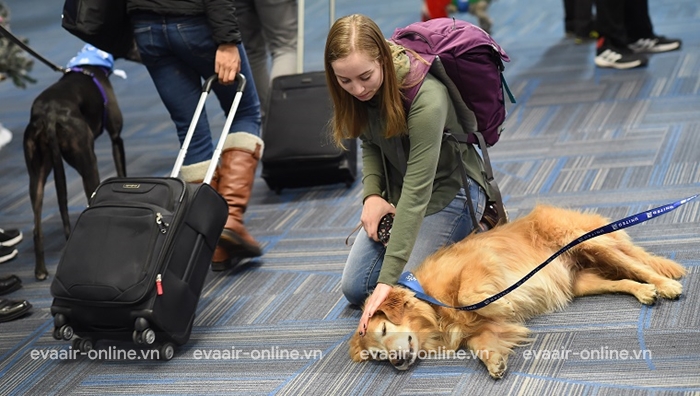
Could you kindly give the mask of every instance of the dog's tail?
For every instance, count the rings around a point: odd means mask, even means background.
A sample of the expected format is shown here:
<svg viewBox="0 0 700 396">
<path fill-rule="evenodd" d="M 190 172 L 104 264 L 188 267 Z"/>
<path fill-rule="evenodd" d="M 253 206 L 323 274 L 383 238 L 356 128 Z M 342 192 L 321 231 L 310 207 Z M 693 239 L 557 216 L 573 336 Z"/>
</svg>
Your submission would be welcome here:
<svg viewBox="0 0 700 396">
<path fill-rule="evenodd" d="M 66 175 L 57 134 L 57 129 L 58 121 L 52 111 L 48 113 L 44 127 L 46 133 L 48 145 L 48 150 L 51 154 L 51 160 L 54 173 L 54 180 L 57 192 L 57 200 L 66 238 L 67 239 L 70 233 L 70 221 L 68 212 Z"/>
</svg>

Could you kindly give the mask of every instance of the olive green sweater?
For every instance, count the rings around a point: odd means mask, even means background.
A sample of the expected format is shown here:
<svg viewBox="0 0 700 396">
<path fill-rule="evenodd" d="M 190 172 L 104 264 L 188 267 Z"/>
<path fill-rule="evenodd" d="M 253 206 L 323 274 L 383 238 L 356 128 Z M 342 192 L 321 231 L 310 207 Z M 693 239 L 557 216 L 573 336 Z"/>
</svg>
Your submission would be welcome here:
<svg viewBox="0 0 700 396">
<path fill-rule="evenodd" d="M 371 195 L 381 195 L 397 207 L 391 235 L 386 251 L 378 282 L 392 285 L 396 283 L 411 253 L 424 217 L 442 210 L 452 201 L 463 184 L 460 173 L 455 142 L 442 142 L 443 129 L 455 133 L 463 133 L 446 87 L 429 73 L 414 100 L 407 116 L 408 126 L 408 139 L 404 139 L 405 154 L 408 158 L 405 177 L 401 178 L 400 154 L 395 147 L 401 139 L 387 140 L 384 136 L 383 122 L 375 99 L 368 102 L 370 124 L 360 137 L 361 141 L 363 166 L 363 199 Z M 473 145 L 462 145 L 463 159 L 469 176 L 486 189 L 486 185 L 482 171 L 483 165 L 481 158 Z M 388 195 L 385 168 L 389 175 Z M 387 164 L 382 163 L 382 152 Z"/>
</svg>

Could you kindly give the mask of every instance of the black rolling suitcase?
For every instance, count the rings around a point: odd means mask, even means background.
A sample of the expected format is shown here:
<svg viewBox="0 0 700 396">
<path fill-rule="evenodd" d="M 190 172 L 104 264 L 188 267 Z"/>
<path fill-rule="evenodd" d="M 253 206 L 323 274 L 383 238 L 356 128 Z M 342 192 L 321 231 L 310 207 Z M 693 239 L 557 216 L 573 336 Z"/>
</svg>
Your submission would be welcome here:
<svg viewBox="0 0 700 396">
<path fill-rule="evenodd" d="M 348 187 L 354 182 L 357 172 L 357 139 L 343 142 L 348 151 L 337 148 L 330 135 L 328 127 L 332 114 L 331 101 L 323 71 L 317 71 L 277 77 L 273 80 L 262 137 L 265 147 L 261 161 L 262 167 L 261 175 L 270 189 L 279 192 L 282 188 L 301 187 L 338 183 L 345 183 Z M 304 1 L 299 1 L 299 31 L 298 58 L 303 59 L 303 15 Z M 333 22 L 334 2 L 330 1 L 331 22 Z"/>
<path fill-rule="evenodd" d="M 328 125 L 332 110 L 324 72 L 310 72 L 301 74 L 276 77 L 273 81 L 270 100 L 263 132 L 265 147 L 262 158 L 262 176 L 269 188 L 279 192 L 282 188 L 311 186 L 338 183 L 345 183 L 348 187 L 355 181 L 357 170 L 357 140 L 345 141 L 346 151 L 337 147 L 328 132 Z"/>
<path fill-rule="evenodd" d="M 110 178 L 101 183 L 91 197 L 88 208 L 81 213 L 62 253 L 51 288 L 53 299 L 51 310 L 54 320 L 53 336 L 57 339 L 73 340 L 73 348 L 87 354 L 98 340 L 130 340 L 159 352 L 156 356 L 167 361 L 173 357 L 175 346 L 185 344 L 190 336 L 196 308 L 218 239 L 226 222 L 228 210 L 225 200 L 208 184 L 214 172 L 226 136 L 244 89 L 245 79 L 240 75 L 237 93 L 203 184 L 186 183 L 178 177 L 195 126 L 216 76 L 207 80 L 189 130 L 170 177 Z"/>
</svg>

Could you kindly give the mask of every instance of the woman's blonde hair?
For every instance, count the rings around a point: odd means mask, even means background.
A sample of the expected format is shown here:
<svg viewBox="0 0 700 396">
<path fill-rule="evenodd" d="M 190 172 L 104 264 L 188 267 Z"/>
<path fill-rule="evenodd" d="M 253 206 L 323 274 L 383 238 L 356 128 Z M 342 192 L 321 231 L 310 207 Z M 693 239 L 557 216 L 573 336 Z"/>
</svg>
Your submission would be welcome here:
<svg viewBox="0 0 700 396">
<path fill-rule="evenodd" d="M 366 104 L 364 104 L 342 88 L 339 83 L 332 67 L 334 61 L 347 57 L 354 51 L 358 51 L 379 62 L 383 75 L 383 83 L 375 96 L 380 98 L 380 112 L 385 128 L 385 136 L 389 138 L 406 132 L 407 126 L 406 117 L 400 90 L 400 83 L 397 79 L 391 50 L 380 29 L 370 18 L 359 14 L 354 14 L 338 19 L 332 26 L 328 34 L 324 55 L 326 80 L 334 106 L 334 113 L 331 121 L 332 135 L 338 145 L 342 146 L 342 140 L 356 138 L 360 136 L 369 123 Z"/>
</svg>

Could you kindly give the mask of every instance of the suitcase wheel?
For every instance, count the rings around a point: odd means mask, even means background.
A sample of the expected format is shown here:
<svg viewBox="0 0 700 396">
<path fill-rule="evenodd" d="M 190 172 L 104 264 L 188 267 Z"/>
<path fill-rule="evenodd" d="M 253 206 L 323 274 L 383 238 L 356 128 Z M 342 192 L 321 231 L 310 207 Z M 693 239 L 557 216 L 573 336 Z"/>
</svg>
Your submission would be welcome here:
<svg viewBox="0 0 700 396">
<path fill-rule="evenodd" d="M 92 350 L 94 346 L 92 339 L 88 338 L 77 338 L 72 341 L 72 348 L 79 351 L 84 354 L 85 354 Z"/>
<path fill-rule="evenodd" d="M 132 338 L 134 343 L 139 345 L 143 344 L 147 345 L 151 345 L 155 342 L 156 338 L 156 332 L 149 328 L 142 331 L 136 330 L 132 333 Z"/>
<path fill-rule="evenodd" d="M 159 351 L 159 359 L 161 360 L 168 361 L 172 359 L 174 355 L 175 351 L 175 347 L 172 343 L 168 342 L 167 342 L 160 346 Z"/>
<path fill-rule="evenodd" d="M 74 331 L 72 327 L 68 325 L 64 325 L 60 326 L 56 326 L 52 334 L 55 340 L 70 340 L 72 339 L 74 335 Z"/>
</svg>

